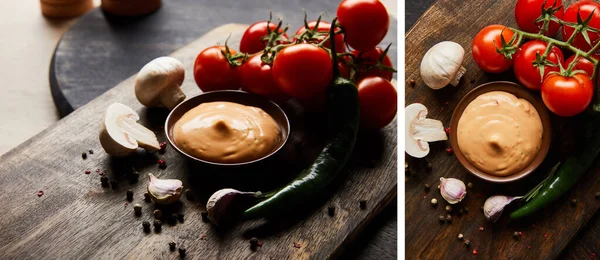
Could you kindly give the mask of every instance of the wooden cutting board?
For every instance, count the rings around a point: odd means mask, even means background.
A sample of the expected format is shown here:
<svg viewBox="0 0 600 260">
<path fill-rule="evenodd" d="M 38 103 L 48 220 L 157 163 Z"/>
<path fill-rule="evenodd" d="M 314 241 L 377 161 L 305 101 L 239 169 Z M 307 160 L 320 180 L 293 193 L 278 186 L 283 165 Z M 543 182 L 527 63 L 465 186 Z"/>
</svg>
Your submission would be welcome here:
<svg viewBox="0 0 600 260">
<path fill-rule="evenodd" d="M 517 205 L 511 205 L 497 223 L 486 222 L 481 209 L 486 198 L 494 194 L 522 195 L 544 177 L 549 166 L 555 162 L 551 159 L 544 162 L 544 167 L 522 181 L 503 185 L 487 183 L 469 174 L 459 163 L 454 156 L 446 153 L 449 142 L 439 142 L 431 145 L 431 152 L 423 161 L 407 157 L 410 171 L 406 175 L 405 225 L 406 229 L 406 257 L 410 259 L 461 259 L 474 257 L 484 259 L 549 259 L 558 257 L 572 239 L 600 207 L 600 200 L 594 199 L 594 193 L 600 191 L 600 165 L 595 164 L 570 192 L 557 201 L 554 205 L 525 220 L 511 221 L 507 216 Z M 501 24 L 516 27 L 514 16 L 514 1 L 502 1 L 482 0 L 475 3 L 467 1 L 451 0 L 437 2 L 423 15 L 406 35 L 406 69 L 405 96 L 407 105 L 416 102 L 423 103 L 429 110 L 428 117 L 436 119 L 448 126 L 455 106 L 466 93 L 482 83 L 498 80 L 516 81 L 511 71 L 497 75 L 485 73 L 474 63 L 471 53 L 471 41 L 480 29 L 491 24 Z M 420 78 L 419 69 L 421 59 L 427 50 L 436 43 L 447 40 L 456 42 L 465 48 L 465 60 L 462 65 L 468 70 L 458 86 L 435 91 L 427 87 Z M 445 214 L 445 203 L 436 188 L 440 177 L 453 177 L 475 184 L 461 205 L 453 206 L 453 222 L 449 224 L 440 224 L 438 217 Z M 457 237 L 459 233 L 471 241 L 471 247 L 466 247 Z M 555 136 L 552 149 L 560 149 L 561 139 Z M 579 259 L 592 257 L 590 252 L 577 252 Z M 458 209 L 467 207 L 468 211 L 463 216 L 457 213 Z M 429 203 L 434 197 L 440 202 L 436 208 Z M 512 237 L 513 232 L 522 232 L 523 236 L 518 239 Z M 425 168 L 428 161 L 434 166 L 430 172 Z M 432 188 L 429 192 L 425 191 L 424 184 L 430 184 Z M 578 199 L 575 205 L 570 204 L 571 199 Z M 596 255 L 600 254 L 600 246 L 596 247 Z M 416 85 L 412 86 L 409 80 L 416 80 Z M 567 6 L 575 1 L 564 1 Z M 477 250 L 477 256 L 473 255 L 473 250 Z"/>
<path fill-rule="evenodd" d="M 209 168 L 192 164 L 169 146 L 165 154 L 147 154 L 142 152 L 124 159 L 114 159 L 105 154 L 98 141 L 98 131 L 105 109 L 114 102 L 126 104 L 140 113 L 141 123 L 155 131 L 160 141 L 166 141 L 162 127 L 168 111 L 160 109 L 145 109 L 136 100 L 133 91 L 134 75 L 15 149 L 0 157 L 1 204 L 0 209 L 0 259 L 26 259 L 43 257 L 49 259 L 176 259 L 178 253 L 169 251 L 168 242 L 173 241 L 187 250 L 187 259 L 325 259 L 339 255 L 360 230 L 386 205 L 395 197 L 397 184 L 396 122 L 377 132 L 361 133 L 351 161 L 336 182 L 321 200 L 314 201 L 314 207 L 294 211 L 292 217 L 281 212 L 281 219 L 248 221 L 227 229 L 219 229 L 202 221 L 200 213 L 208 196 L 218 189 L 228 187 L 244 190 L 266 190 L 288 182 L 317 155 L 320 145 L 322 124 L 289 105 L 283 106 L 291 119 L 292 135 L 281 153 L 267 164 L 239 171 Z M 193 202 L 183 198 L 179 204 L 172 208 L 163 209 L 163 216 L 176 211 L 185 215 L 185 222 L 172 226 L 165 223 L 160 233 L 152 232 L 147 234 L 142 231 L 142 220 L 152 220 L 153 204 L 142 201 L 147 182 L 145 175 L 151 172 L 162 178 L 180 178 L 186 188 L 191 188 L 199 199 Z M 192 77 L 193 61 L 199 51 L 218 42 L 223 42 L 231 32 L 230 44 L 235 47 L 247 25 L 227 24 L 213 30 L 170 55 L 181 60 L 186 67 L 186 79 L 182 88 L 188 98 L 200 93 Z M 102 188 L 99 175 L 103 172 L 118 183 L 118 189 Z M 250 250 L 249 239 L 254 235 L 264 244 L 256 251 Z M 132 203 L 140 203 L 143 207 L 142 217 L 134 217 Z M 129 181 L 133 167 L 141 175 L 137 184 Z M 134 193 L 134 201 L 127 203 L 126 193 L 130 188 Z M 157 159 L 165 160 L 168 166 L 164 170 L 158 168 Z M 336 207 L 334 217 L 328 216 L 327 209 L 331 205 Z M 89 150 L 95 151 L 84 160 L 81 153 Z M 367 200 L 366 210 L 359 207 L 359 200 Z M 38 191 L 43 191 L 44 195 L 38 196 Z"/>
</svg>

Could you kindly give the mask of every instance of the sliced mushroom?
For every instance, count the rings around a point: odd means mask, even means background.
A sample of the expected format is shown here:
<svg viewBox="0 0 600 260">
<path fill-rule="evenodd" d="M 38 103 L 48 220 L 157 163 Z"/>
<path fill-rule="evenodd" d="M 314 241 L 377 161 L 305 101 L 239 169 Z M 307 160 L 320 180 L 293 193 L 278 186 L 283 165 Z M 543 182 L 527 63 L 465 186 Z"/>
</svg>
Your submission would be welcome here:
<svg viewBox="0 0 600 260">
<path fill-rule="evenodd" d="M 100 142 L 103 148 L 109 155 L 121 157 L 134 153 L 138 146 L 149 152 L 156 151 L 161 148 L 154 132 L 150 130 L 138 123 L 139 116 L 134 110 L 127 106 L 120 103 L 114 103 L 107 108 L 99 136 Z"/>
<path fill-rule="evenodd" d="M 185 99 L 185 95 L 180 88 L 184 80 L 184 67 L 181 61 L 171 57 L 160 57 L 151 61 L 142 68 L 137 75 L 135 81 L 135 95 L 140 103 L 147 107 L 165 107 L 172 110 L 174 107 Z"/>
<path fill-rule="evenodd" d="M 449 84 L 457 86 L 462 76 L 466 71 L 462 64 L 464 56 L 464 49 L 457 43 L 449 41 L 445 41 L 437 44 L 430 48 L 425 55 L 422 60 L 420 68 L 421 76 L 426 85 L 433 89 L 440 89 Z"/>
<path fill-rule="evenodd" d="M 426 118 L 428 111 L 426 107 L 419 103 L 413 103 L 405 108 L 405 148 L 407 154 L 416 158 L 421 158 L 426 156 L 430 152 L 428 142 L 447 140 L 447 136 L 444 130 L 443 124 L 440 121 Z"/>
</svg>

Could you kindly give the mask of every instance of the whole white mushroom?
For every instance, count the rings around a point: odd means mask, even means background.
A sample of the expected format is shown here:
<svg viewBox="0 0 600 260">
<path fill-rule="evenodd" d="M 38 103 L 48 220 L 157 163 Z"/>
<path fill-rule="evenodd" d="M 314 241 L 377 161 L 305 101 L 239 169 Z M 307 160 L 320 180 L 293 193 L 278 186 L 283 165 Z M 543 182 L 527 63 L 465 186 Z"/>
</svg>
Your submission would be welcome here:
<svg viewBox="0 0 600 260">
<path fill-rule="evenodd" d="M 421 77 L 427 86 L 433 89 L 440 89 L 449 84 L 457 86 L 462 76 L 466 71 L 462 64 L 464 56 L 464 49 L 457 43 L 449 41 L 444 41 L 435 45 L 429 49 L 423 58 L 420 67 Z"/>
<path fill-rule="evenodd" d="M 184 80 L 184 75 L 185 71 L 182 62 L 172 57 L 160 57 L 151 61 L 143 67 L 136 76 L 134 88 L 136 97 L 140 103 L 147 107 L 165 107 L 172 110 L 174 107 L 185 99 L 185 95 L 180 88 Z"/>
</svg>

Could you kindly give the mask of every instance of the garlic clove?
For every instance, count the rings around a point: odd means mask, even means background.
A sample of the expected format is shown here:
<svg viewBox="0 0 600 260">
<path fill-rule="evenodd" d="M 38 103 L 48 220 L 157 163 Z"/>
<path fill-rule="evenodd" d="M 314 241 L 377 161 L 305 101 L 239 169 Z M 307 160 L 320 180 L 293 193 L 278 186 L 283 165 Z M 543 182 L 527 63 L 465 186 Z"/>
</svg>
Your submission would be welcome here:
<svg viewBox="0 0 600 260">
<path fill-rule="evenodd" d="M 440 192 L 443 198 L 450 204 L 455 204 L 463 200 L 467 193 L 465 183 L 460 180 L 453 178 L 446 178 L 440 177 Z"/>
<path fill-rule="evenodd" d="M 262 194 L 261 192 L 243 192 L 233 189 L 227 188 L 216 191 L 208 200 L 206 207 L 209 218 L 214 225 L 219 226 L 229 222 L 241 216 L 243 211 L 250 207 Z"/>
<path fill-rule="evenodd" d="M 514 197 L 510 197 L 502 195 L 495 195 L 488 198 L 485 202 L 483 208 L 484 215 L 487 220 L 493 222 L 497 221 L 501 215 L 505 207 L 515 200 L 523 198 L 520 196 Z"/>
<path fill-rule="evenodd" d="M 405 150 L 408 155 L 417 158 L 425 157 L 429 152 L 429 147 L 428 142 L 447 140 L 447 136 L 444 130 L 443 124 L 440 121 L 426 118 L 428 111 L 424 105 L 419 103 L 413 103 L 405 108 Z"/>
<path fill-rule="evenodd" d="M 457 43 L 449 41 L 443 41 L 431 47 L 424 56 L 421 62 L 420 69 L 421 76 L 426 85 L 433 89 L 440 89 L 449 84 L 456 86 L 462 76 L 467 71 L 462 65 L 464 57 L 464 49 Z"/>
<path fill-rule="evenodd" d="M 177 201 L 180 197 L 182 192 L 183 186 L 182 182 L 177 179 L 159 179 L 155 177 L 152 173 L 148 173 L 149 180 L 147 188 L 149 194 L 152 200 L 157 204 L 171 204 Z"/>
</svg>

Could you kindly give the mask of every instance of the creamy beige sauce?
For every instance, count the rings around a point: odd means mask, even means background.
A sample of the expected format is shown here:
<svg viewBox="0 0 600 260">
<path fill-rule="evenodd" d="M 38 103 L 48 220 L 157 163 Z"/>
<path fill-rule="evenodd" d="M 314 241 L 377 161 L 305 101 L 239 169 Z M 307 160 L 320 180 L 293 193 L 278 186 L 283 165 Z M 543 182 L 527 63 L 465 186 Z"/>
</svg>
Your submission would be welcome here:
<svg viewBox="0 0 600 260">
<path fill-rule="evenodd" d="M 485 173 L 497 176 L 508 176 L 516 173 L 528 166 L 537 154 L 541 146 L 543 130 L 541 119 L 535 108 L 526 100 L 518 98 L 512 94 L 501 91 L 493 91 L 481 95 L 476 98 L 467 106 L 459 120 L 457 128 L 457 137 L 459 149 L 471 164 Z"/>
<path fill-rule="evenodd" d="M 274 151 L 281 141 L 281 131 L 274 119 L 260 108 L 248 106 L 230 102 L 212 102 L 201 104 L 187 112 L 174 124 L 173 135 L 176 145 L 190 155 L 203 160 L 221 163 L 238 163 L 251 161 L 262 157 Z"/>
</svg>

